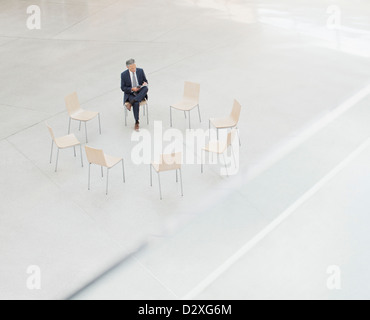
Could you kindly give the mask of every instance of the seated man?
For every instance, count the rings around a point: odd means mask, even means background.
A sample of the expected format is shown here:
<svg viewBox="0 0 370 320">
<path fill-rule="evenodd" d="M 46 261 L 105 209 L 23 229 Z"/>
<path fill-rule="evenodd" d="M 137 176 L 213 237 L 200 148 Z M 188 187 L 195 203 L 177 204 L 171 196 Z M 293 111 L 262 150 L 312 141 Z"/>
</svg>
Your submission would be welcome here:
<svg viewBox="0 0 370 320">
<path fill-rule="evenodd" d="M 143 69 L 137 68 L 134 59 L 131 59 L 126 62 L 127 70 L 121 74 L 121 89 L 124 93 L 124 98 L 123 102 L 126 107 L 130 112 L 132 107 L 133 107 L 135 122 L 135 130 L 138 131 L 140 127 L 139 126 L 139 114 L 140 104 L 143 100 L 149 98 L 147 97 L 148 89 L 147 84 L 147 80 Z"/>
</svg>

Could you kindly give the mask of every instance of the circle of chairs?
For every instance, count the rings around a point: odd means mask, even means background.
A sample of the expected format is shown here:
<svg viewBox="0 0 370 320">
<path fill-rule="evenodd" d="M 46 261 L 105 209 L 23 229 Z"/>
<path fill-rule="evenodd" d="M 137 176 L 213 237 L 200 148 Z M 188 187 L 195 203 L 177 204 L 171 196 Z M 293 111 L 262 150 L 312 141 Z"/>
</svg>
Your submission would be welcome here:
<svg viewBox="0 0 370 320">
<path fill-rule="evenodd" d="M 72 120 L 79 122 L 79 130 L 81 130 L 82 123 L 84 123 L 86 144 L 88 143 L 88 138 L 87 123 L 98 117 L 99 133 L 102 134 L 100 113 L 98 112 L 85 110 L 81 108 L 76 91 L 65 98 L 66 108 L 69 116 L 68 135 L 56 138 L 52 128 L 46 123 L 52 140 L 50 159 L 50 164 L 52 160 L 54 144 L 57 148 L 57 155 L 55 169 L 57 173 L 59 157 L 59 151 L 62 149 L 74 148 L 74 157 L 76 157 L 76 147 L 80 148 L 81 166 L 83 167 L 82 145 L 75 135 L 70 133 Z M 209 130 L 213 126 L 217 131 L 217 140 L 210 140 L 208 144 L 202 149 L 201 162 L 201 172 L 204 173 L 204 159 L 203 155 L 207 152 L 212 154 L 223 155 L 227 173 L 227 167 L 225 157 L 225 152 L 231 147 L 235 163 L 236 163 L 235 153 L 232 146 L 236 135 L 238 135 L 240 146 L 241 142 L 238 126 L 241 112 L 241 104 L 235 99 L 230 115 L 224 118 L 213 118 L 209 119 Z M 88 176 L 88 190 L 91 190 L 90 177 L 91 165 L 96 165 L 101 167 L 102 178 L 104 174 L 103 168 L 106 168 L 106 174 L 107 178 L 106 187 L 106 193 L 108 196 L 109 184 L 109 171 L 114 167 L 120 163 L 122 164 L 123 182 L 126 183 L 125 174 L 125 166 L 123 157 L 116 157 L 105 154 L 102 150 L 92 148 L 86 145 L 85 151 L 89 165 Z M 200 96 L 200 84 L 189 82 L 185 82 L 184 87 L 184 92 L 182 100 L 170 105 L 170 125 L 173 126 L 173 110 L 183 111 L 186 119 L 188 116 L 189 126 L 191 130 L 190 111 L 198 109 L 199 121 L 202 122 L 199 100 Z M 159 160 L 150 164 L 150 185 L 153 186 L 152 174 L 153 169 L 158 175 L 160 199 L 163 200 L 160 173 L 167 171 L 176 171 L 176 182 L 181 182 L 181 195 L 184 195 L 183 189 L 182 170 L 182 153 L 173 153 L 171 154 L 162 154 Z M 139 105 L 143 107 L 143 112 L 147 119 L 147 123 L 149 126 L 149 105 L 146 99 Z M 220 141 L 219 136 L 219 130 L 229 130 L 226 141 Z M 127 109 L 125 108 L 125 124 L 127 127 Z"/>
</svg>

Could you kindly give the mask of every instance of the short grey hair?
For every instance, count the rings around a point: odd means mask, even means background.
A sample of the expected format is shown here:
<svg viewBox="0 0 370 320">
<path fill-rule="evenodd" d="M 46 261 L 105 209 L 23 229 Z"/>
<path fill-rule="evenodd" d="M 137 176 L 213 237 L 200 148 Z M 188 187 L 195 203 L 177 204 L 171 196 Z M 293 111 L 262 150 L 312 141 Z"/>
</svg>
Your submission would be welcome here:
<svg viewBox="0 0 370 320">
<path fill-rule="evenodd" d="M 130 59 L 126 61 L 126 66 L 131 66 L 129 65 L 135 64 L 135 59 Z"/>
</svg>

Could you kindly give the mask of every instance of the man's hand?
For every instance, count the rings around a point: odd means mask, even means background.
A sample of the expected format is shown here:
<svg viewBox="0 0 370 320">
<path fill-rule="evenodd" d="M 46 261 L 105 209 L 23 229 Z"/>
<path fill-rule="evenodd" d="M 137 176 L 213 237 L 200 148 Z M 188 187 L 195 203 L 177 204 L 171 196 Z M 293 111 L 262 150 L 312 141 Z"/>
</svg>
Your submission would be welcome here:
<svg viewBox="0 0 370 320">
<path fill-rule="evenodd" d="M 144 82 L 142 86 L 147 86 L 149 84 L 146 82 Z"/>
<path fill-rule="evenodd" d="M 136 87 L 133 87 L 132 90 L 134 92 L 138 92 L 140 89 Z"/>
</svg>

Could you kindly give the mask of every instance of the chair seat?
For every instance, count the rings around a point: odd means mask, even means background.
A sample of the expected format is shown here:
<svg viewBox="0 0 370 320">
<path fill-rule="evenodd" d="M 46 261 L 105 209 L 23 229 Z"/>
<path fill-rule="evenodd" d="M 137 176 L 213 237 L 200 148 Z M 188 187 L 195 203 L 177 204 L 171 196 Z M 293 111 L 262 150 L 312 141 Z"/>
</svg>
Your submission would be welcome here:
<svg viewBox="0 0 370 320">
<path fill-rule="evenodd" d="M 154 168 L 156 172 L 160 172 L 171 171 L 181 169 L 181 164 L 168 164 L 170 165 L 164 164 L 152 163 L 152 167 Z"/>
<path fill-rule="evenodd" d="M 221 128 L 229 128 L 234 127 L 238 124 L 230 117 L 228 118 L 214 118 L 210 119 L 210 121 L 213 125 L 215 127 L 220 129 Z"/>
<path fill-rule="evenodd" d="M 58 147 L 58 148 L 62 149 L 71 147 L 75 146 L 80 145 L 80 141 L 76 138 L 74 134 L 70 134 L 70 135 L 58 138 L 55 139 L 55 142 Z"/>
<path fill-rule="evenodd" d="M 152 163 L 152 165 L 156 172 L 157 172 L 161 171 L 159 169 L 159 164 L 155 163 Z"/>
<path fill-rule="evenodd" d="M 107 165 L 108 168 L 111 168 L 118 164 L 121 160 L 122 162 L 122 158 L 115 157 L 108 155 L 105 154 L 105 158 Z"/>
<path fill-rule="evenodd" d="M 207 151 L 209 151 L 207 152 L 222 154 L 226 151 L 227 147 L 227 144 L 224 142 L 214 141 L 210 141 L 208 145 L 202 149 Z"/>
<path fill-rule="evenodd" d="M 158 172 L 169 171 L 180 169 L 181 169 L 181 164 L 174 163 L 174 157 L 170 155 L 162 155 L 163 163 L 161 164 L 153 162 L 152 165 L 154 169 Z"/>
<path fill-rule="evenodd" d="M 193 109 L 198 106 L 198 102 L 197 101 L 189 100 L 183 100 L 175 104 L 171 105 L 171 107 L 181 111 L 189 111 Z"/>
<path fill-rule="evenodd" d="M 73 120 L 82 121 L 89 121 L 93 119 L 97 116 L 98 116 L 99 112 L 89 111 L 82 110 L 78 112 L 73 114 L 71 117 Z"/>
<path fill-rule="evenodd" d="M 147 100 L 146 99 L 142 101 L 141 100 L 140 106 L 144 106 L 148 104 Z M 126 107 L 130 105 L 129 101 L 128 103 L 127 101 L 125 104 Z"/>
</svg>

